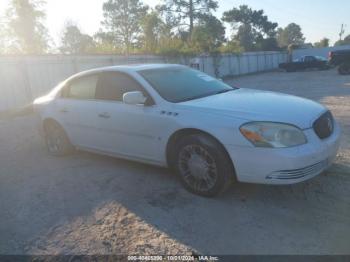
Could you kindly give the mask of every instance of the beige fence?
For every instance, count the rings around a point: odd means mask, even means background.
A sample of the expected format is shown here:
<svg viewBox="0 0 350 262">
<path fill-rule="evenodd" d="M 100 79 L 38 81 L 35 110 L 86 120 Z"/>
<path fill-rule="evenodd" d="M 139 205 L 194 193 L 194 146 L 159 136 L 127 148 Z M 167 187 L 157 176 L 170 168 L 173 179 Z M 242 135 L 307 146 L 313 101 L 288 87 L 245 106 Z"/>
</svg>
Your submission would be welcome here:
<svg viewBox="0 0 350 262">
<path fill-rule="evenodd" d="M 124 64 L 147 63 L 177 63 L 189 65 L 196 64 L 200 70 L 217 77 L 234 76 L 277 69 L 279 63 L 286 61 L 287 57 L 286 53 L 280 52 L 256 52 L 254 53 L 246 53 L 239 55 L 223 55 L 219 57 L 202 56 L 196 59 L 186 58 L 170 58 L 159 56 L 116 56 L 112 55 L 74 56 L 61 56 L 57 55 L 43 56 L 10 56 L 0 57 L 0 111 L 5 111 L 20 107 L 31 103 L 33 99 L 46 93 L 58 83 L 68 77 L 78 72 L 89 69 L 98 67 Z"/>
</svg>

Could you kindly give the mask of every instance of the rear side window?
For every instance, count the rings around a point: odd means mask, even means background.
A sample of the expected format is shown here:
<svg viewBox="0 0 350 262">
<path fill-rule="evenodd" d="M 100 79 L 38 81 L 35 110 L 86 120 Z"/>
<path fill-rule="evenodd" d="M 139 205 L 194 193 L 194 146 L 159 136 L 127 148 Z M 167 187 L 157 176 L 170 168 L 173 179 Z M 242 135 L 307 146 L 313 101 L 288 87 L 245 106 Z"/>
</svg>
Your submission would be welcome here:
<svg viewBox="0 0 350 262">
<path fill-rule="evenodd" d="M 123 101 L 123 94 L 127 92 L 134 91 L 143 91 L 139 84 L 133 79 L 129 76 L 125 74 L 116 72 L 106 72 L 101 74 L 100 75 L 99 80 L 97 86 L 96 95 L 96 99 L 102 100 L 117 101 Z"/>
<path fill-rule="evenodd" d="M 98 75 L 87 75 L 89 76 L 84 76 L 78 79 L 73 80 L 68 86 L 66 90 L 63 92 L 63 96 L 68 98 L 77 99 L 81 99 L 85 100 L 94 99 L 95 97 L 97 83 L 98 79 Z"/>
</svg>

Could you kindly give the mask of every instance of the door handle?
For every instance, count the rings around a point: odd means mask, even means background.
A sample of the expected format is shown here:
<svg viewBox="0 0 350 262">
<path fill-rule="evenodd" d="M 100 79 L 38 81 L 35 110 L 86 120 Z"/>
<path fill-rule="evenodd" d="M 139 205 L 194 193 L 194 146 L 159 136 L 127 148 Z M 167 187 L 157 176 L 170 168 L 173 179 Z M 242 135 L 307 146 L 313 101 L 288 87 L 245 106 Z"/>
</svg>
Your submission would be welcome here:
<svg viewBox="0 0 350 262">
<path fill-rule="evenodd" d="M 110 118 L 110 115 L 109 114 L 105 112 L 106 113 L 101 113 L 97 115 L 101 118 L 108 119 Z"/>
</svg>

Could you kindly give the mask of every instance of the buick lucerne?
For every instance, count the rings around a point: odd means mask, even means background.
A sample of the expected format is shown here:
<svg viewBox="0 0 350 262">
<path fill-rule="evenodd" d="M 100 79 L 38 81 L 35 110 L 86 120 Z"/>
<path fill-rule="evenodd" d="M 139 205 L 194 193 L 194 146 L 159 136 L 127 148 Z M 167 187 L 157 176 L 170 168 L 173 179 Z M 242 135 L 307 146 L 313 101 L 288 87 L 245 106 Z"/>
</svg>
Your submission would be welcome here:
<svg viewBox="0 0 350 262">
<path fill-rule="evenodd" d="M 340 128 L 328 109 L 316 102 L 294 96 L 279 93 L 232 87 L 208 75 L 181 65 L 150 64 L 146 65 L 114 66 L 86 71 L 73 76 L 62 82 L 47 95 L 34 100 L 34 108 L 39 115 L 48 151 L 55 155 L 64 155 L 75 149 L 80 149 L 175 169 L 185 188 L 194 193 L 205 196 L 214 196 L 228 188 L 235 181 L 252 183 L 273 184 L 291 184 L 309 179 L 321 173 L 329 167 L 337 154 L 340 137 Z"/>
</svg>

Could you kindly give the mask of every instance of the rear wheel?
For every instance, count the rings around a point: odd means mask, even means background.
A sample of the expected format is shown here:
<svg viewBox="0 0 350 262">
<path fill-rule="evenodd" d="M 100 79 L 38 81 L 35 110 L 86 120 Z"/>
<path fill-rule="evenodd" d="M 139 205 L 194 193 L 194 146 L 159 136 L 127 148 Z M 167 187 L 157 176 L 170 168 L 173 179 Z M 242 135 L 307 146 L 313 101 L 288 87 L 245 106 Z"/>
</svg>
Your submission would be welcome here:
<svg viewBox="0 0 350 262">
<path fill-rule="evenodd" d="M 350 65 L 348 64 L 341 64 L 338 68 L 338 73 L 341 75 L 345 75 L 350 74 Z"/>
<path fill-rule="evenodd" d="M 45 135 L 45 139 L 47 148 L 50 154 L 57 156 L 61 156 L 66 155 L 73 152 L 74 148 L 70 142 L 68 137 L 62 127 L 57 123 L 52 121 L 53 122 L 49 122 L 44 125 Z"/>
<path fill-rule="evenodd" d="M 180 179 L 186 189 L 191 192 L 202 196 L 213 197 L 223 192 L 231 185 L 234 178 L 234 170 L 230 159 L 225 151 L 219 143 L 212 138 L 203 134 L 196 135 L 191 135 L 183 138 L 177 143 L 176 153 L 175 166 Z"/>
</svg>

